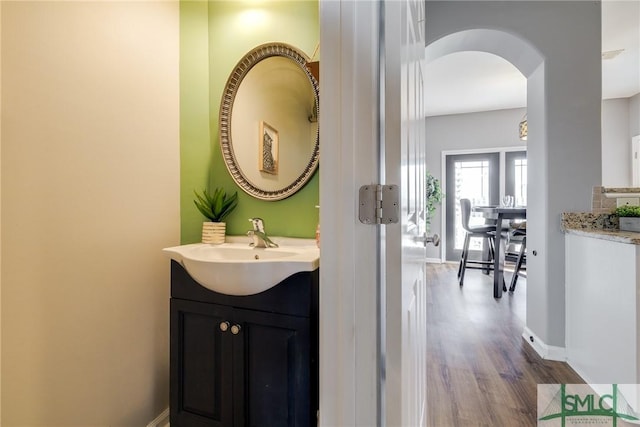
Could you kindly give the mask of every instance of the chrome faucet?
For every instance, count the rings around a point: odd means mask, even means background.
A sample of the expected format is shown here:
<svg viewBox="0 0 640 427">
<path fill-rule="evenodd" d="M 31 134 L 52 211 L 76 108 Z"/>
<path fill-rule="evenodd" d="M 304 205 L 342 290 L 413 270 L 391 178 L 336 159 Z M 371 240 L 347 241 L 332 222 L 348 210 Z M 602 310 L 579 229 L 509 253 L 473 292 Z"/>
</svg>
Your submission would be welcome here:
<svg viewBox="0 0 640 427">
<path fill-rule="evenodd" d="M 248 220 L 252 223 L 253 229 L 247 232 L 247 236 L 251 237 L 252 241 L 249 245 L 260 248 L 276 248 L 279 246 L 271 240 L 266 234 L 264 228 L 264 221 L 260 218 L 251 218 Z"/>
</svg>

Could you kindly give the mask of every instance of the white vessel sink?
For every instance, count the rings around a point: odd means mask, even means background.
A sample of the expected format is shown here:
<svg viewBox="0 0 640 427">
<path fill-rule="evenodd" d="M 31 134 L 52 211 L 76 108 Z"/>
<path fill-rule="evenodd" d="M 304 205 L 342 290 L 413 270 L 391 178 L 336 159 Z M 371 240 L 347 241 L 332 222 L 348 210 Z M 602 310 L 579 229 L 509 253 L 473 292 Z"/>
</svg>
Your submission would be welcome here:
<svg viewBox="0 0 640 427">
<path fill-rule="evenodd" d="M 282 244 L 283 241 L 307 241 L 300 239 L 281 239 L 277 238 L 271 238 L 282 246 L 275 248 L 254 248 L 249 246 L 245 238 L 242 243 L 227 243 L 216 245 L 200 243 L 170 247 L 163 250 L 170 258 L 180 263 L 194 280 L 206 288 L 223 294 L 240 296 L 256 294 L 269 289 L 293 274 L 304 271 L 313 271 L 319 267 L 319 249 L 313 244 Z"/>
</svg>

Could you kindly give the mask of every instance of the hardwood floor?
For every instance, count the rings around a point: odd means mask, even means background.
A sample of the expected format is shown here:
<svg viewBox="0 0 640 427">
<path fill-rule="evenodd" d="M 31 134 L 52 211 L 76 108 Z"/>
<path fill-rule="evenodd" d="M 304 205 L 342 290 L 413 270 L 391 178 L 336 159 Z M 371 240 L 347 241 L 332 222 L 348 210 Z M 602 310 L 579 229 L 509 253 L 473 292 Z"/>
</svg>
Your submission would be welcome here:
<svg viewBox="0 0 640 427">
<path fill-rule="evenodd" d="M 464 287 L 459 287 L 456 277 L 457 264 L 427 264 L 428 285 L 427 343 L 427 411 L 429 427 L 465 427 L 469 426 L 514 427 L 536 426 L 537 409 L 537 383 L 581 383 L 585 382 L 565 363 L 542 360 L 521 336 L 524 327 L 526 279 L 520 278 L 514 294 L 506 293 L 499 301 L 493 298 L 491 277 L 478 270 L 466 271 Z M 508 272 L 505 278 L 509 280 L 511 276 Z"/>
</svg>

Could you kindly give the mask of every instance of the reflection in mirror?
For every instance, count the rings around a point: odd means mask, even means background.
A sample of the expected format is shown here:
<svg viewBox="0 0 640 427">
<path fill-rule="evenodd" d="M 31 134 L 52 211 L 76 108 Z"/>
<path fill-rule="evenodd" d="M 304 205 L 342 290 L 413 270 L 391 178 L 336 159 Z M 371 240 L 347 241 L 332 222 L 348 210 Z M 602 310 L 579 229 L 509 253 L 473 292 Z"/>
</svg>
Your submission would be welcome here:
<svg viewBox="0 0 640 427">
<path fill-rule="evenodd" d="M 318 84 L 306 66 L 308 59 L 305 54 L 288 45 L 282 44 L 266 44 L 258 47 L 243 57 L 230 76 L 223 95 L 220 116 L 220 141 L 225 163 L 234 180 L 248 194 L 263 200 L 279 200 L 294 194 L 309 180 L 317 168 L 319 152 L 318 113 Z"/>
</svg>

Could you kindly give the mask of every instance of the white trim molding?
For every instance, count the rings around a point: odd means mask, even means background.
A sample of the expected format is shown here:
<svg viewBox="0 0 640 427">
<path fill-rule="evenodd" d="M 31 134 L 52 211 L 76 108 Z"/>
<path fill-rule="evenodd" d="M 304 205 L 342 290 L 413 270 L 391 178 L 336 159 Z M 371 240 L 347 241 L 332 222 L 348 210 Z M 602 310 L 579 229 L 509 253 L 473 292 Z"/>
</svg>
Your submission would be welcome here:
<svg viewBox="0 0 640 427">
<path fill-rule="evenodd" d="M 505 146 L 499 147 L 477 148 L 460 149 L 450 150 L 443 150 L 441 153 L 443 158 L 448 155 L 473 154 L 489 153 L 502 152 L 527 151 L 527 145 L 521 146 Z"/>
<path fill-rule="evenodd" d="M 170 411 L 168 407 L 165 410 L 146 426 L 147 427 L 168 427 L 170 426 L 169 419 L 170 415 Z"/>
<path fill-rule="evenodd" d="M 566 349 L 563 347 L 552 346 L 548 345 L 527 327 L 525 327 L 521 337 L 545 360 L 549 360 L 566 362 Z"/>
<path fill-rule="evenodd" d="M 640 186 L 640 135 L 632 136 L 632 186 L 636 187 Z"/>
</svg>

